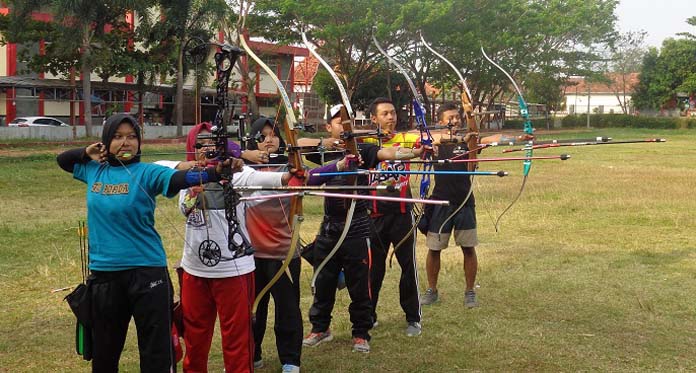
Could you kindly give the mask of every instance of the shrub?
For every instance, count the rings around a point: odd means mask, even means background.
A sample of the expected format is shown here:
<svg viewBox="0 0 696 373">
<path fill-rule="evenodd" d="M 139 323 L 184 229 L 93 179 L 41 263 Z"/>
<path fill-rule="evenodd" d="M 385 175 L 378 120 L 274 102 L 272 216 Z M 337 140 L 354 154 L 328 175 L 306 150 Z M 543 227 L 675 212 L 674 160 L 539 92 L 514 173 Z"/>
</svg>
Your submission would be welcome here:
<svg viewBox="0 0 696 373">
<path fill-rule="evenodd" d="M 521 119 L 506 119 L 503 126 L 503 129 L 515 129 L 522 130 L 524 126 L 524 121 Z M 547 122 L 545 118 L 539 118 L 537 119 L 532 119 L 532 126 L 535 128 L 546 128 Z M 551 121 L 551 126 L 553 126 L 553 119 L 549 117 L 549 121 Z"/>
<path fill-rule="evenodd" d="M 696 128 L 696 120 L 692 119 L 665 117 L 647 117 L 618 114 L 595 114 L 590 117 L 591 126 L 594 128 L 639 128 L 662 129 L 676 129 L 685 127 L 692 128 Z M 562 119 L 562 124 L 563 128 L 582 127 L 586 126 L 587 120 L 586 115 L 568 115 Z"/>
</svg>

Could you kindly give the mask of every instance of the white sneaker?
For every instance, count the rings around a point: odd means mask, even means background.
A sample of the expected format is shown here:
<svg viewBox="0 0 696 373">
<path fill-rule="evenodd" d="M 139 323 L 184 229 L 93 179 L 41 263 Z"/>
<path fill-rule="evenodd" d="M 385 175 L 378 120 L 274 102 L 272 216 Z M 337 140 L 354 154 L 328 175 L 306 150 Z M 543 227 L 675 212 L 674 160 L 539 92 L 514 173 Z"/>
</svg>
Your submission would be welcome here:
<svg viewBox="0 0 696 373">
<path fill-rule="evenodd" d="M 422 327 L 420 323 L 418 322 L 410 322 L 407 327 L 405 331 L 406 335 L 410 337 L 418 336 L 421 335 L 422 331 Z"/>
<path fill-rule="evenodd" d="M 316 333 L 312 332 L 304 338 L 303 343 L 304 346 L 313 347 L 318 345 L 324 342 L 330 342 L 333 338 L 332 334 L 331 334 L 330 330 L 326 330 L 328 331 Z"/>
<path fill-rule="evenodd" d="M 293 365 L 289 364 L 285 364 L 282 366 L 282 370 L 281 373 L 300 373 L 300 367 L 298 366 Z"/>
</svg>

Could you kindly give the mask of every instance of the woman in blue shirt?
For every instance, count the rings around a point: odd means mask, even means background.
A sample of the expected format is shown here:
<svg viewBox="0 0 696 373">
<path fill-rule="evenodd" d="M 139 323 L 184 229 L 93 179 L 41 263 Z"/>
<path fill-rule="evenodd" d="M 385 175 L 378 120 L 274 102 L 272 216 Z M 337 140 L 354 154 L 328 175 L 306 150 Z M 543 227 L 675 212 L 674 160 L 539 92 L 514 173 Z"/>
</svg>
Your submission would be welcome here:
<svg viewBox="0 0 696 373">
<path fill-rule="evenodd" d="M 171 324 L 172 287 L 167 268 L 166 254 L 160 237 L 154 227 L 155 196 L 161 194 L 170 198 L 178 194 L 179 190 L 192 186 L 188 180 L 216 181 L 223 168 L 234 164 L 236 169 L 241 167 L 241 162 L 226 161 L 215 169 L 178 171 L 162 166 L 140 162 L 141 129 L 136 119 L 129 115 L 119 114 L 107 119 L 103 129 L 102 141 L 83 148 L 66 151 L 57 157 L 59 166 L 87 185 L 87 203 L 89 235 L 89 266 L 91 273 L 88 282 L 91 303 L 92 353 L 92 372 L 117 372 L 120 355 L 123 349 L 130 318 L 134 318 L 137 329 L 141 372 L 171 372 L 175 364 L 172 349 Z"/>
</svg>

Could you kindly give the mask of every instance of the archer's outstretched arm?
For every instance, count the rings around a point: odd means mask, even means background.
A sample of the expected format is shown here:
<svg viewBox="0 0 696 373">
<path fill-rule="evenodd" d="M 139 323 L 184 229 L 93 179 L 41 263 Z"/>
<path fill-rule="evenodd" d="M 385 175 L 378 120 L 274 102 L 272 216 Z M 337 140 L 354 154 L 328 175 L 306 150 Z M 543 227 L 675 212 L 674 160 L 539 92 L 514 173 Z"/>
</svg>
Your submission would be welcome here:
<svg viewBox="0 0 696 373">
<path fill-rule="evenodd" d="M 380 161 L 388 160 L 392 160 L 409 159 L 420 157 L 424 152 L 428 151 L 432 151 L 432 148 L 427 146 L 413 149 L 410 148 L 394 147 L 383 148 L 378 151 L 377 156 Z"/>
<path fill-rule="evenodd" d="M 76 164 L 85 164 L 92 160 L 100 162 L 106 161 L 107 153 L 106 149 L 102 143 L 94 143 L 85 148 L 72 149 L 59 154 L 56 159 L 60 167 L 67 172 L 72 173 Z"/>
<path fill-rule="evenodd" d="M 494 135 L 488 136 L 481 138 L 480 142 L 481 144 L 496 143 L 518 142 L 529 141 L 534 139 L 533 135 L 524 134 L 517 136 L 510 136 L 503 134 L 498 134 Z"/>
</svg>

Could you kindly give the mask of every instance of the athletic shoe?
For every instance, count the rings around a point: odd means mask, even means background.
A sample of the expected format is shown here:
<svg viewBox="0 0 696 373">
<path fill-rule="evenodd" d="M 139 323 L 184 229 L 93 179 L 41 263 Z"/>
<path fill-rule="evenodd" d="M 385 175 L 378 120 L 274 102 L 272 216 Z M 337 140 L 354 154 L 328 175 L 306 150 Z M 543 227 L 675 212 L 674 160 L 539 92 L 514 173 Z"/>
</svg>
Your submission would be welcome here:
<svg viewBox="0 0 696 373">
<path fill-rule="evenodd" d="M 317 333 L 311 332 L 308 336 L 304 338 L 303 342 L 303 346 L 314 347 L 324 342 L 330 342 L 333 338 L 332 333 L 328 330 L 324 332 L 319 332 Z"/>
<path fill-rule="evenodd" d="M 352 351 L 355 352 L 369 353 L 370 351 L 370 347 L 369 342 L 365 339 L 357 337 L 356 337 L 352 339 L 353 343 L 353 346 Z"/>
<path fill-rule="evenodd" d="M 422 305 L 430 305 L 438 301 L 438 294 L 437 290 L 433 290 L 432 288 L 428 288 L 425 293 L 421 296 L 420 303 Z"/>
<path fill-rule="evenodd" d="M 285 364 L 283 365 L 282 366 L 282 373 L 299 373 L 300 371 L 300 367 L 298 366 L 293 365 L 289 364 Z"/>
<path fill-rule="evenodd" d="M 478 303 L 476 299 L 476 294 L 474 290 L 469 290 L 465 292 L 465 299 L 464 304 L 466 308 L 473 308 L 478 307 Z"/>
<path fill-rule="evenodd" d="M 418 336 L 421 335 L 422 331 L 422 327 L 420 323 L 418 322 L 409 322 L 405 332 L 408 337 Z"/>
<path fill-rule="evenodd" d="M 264 363 L 262 359 L 261 359 L 254 361 L 253 364 L 254 369 L 260 369 L 264 367 Z"/>
<path fill-rule="evenodd" d="M 343 270 L 338 274 L 337 290 L 341 290 L 345 288 L 346 288 L 345 275 Z"/>
</svg>

